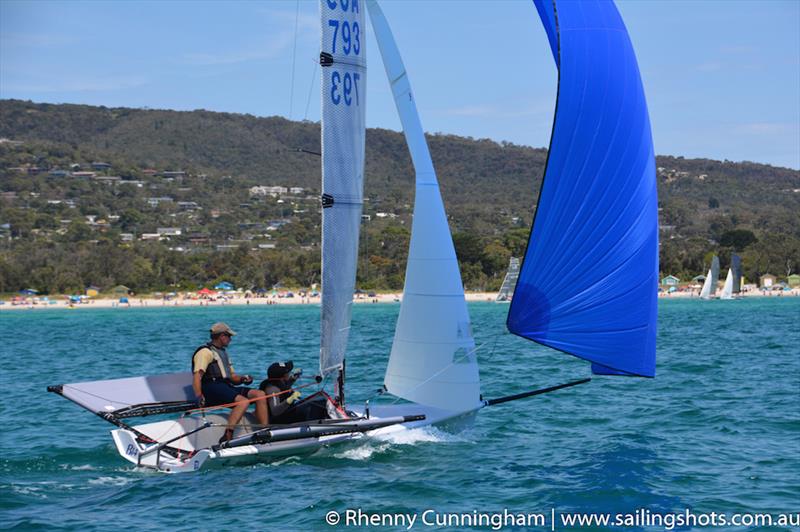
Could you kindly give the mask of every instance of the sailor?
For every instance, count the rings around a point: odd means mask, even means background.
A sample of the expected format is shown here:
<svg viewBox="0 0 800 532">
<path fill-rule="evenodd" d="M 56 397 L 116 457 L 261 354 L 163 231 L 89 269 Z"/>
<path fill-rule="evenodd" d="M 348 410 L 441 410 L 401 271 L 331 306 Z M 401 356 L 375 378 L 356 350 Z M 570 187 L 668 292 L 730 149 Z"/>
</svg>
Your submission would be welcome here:
<svg viewBox="0 0 800 532">
<path fill-rule="evenodd" d="M 212 406 L 232 403 L 236 403 L 229 415 L 227 428 L 219 443 L 232 439 L 234 428 L 246 411 L 249 405 L 248 399 L 256 399 L 264 396 L 264 392 L 239 385 L 253 383 L 251 375 L 237 375 L 230 361 L 226 349 L 235 333 L 226 323 L 219 322 L 212 325 L 210 329 L 210 342 L 196 349 L 192 358 L 193 388 L 200 406 Z M 262 425 L 268 425 L 268 416 L 265 400 L 255 400 L 255 413 L 258 423 Z"/>
<path fill-rule="evenodd" d="M 312 396 L 308 400 L 300 401 L 301 393 L 291 388 L 303 372 L 299 370 L 294 370 L 293 361 L 271 363 L 268 369 L 268 378 L 261 383 L 259 388 L 268 396 L 267 401 L 270 419 L 273 424 L 288 424 L 317 419 L 325 419 L 329 417 L 326 410 L 324 398 Z"/>
</svg>

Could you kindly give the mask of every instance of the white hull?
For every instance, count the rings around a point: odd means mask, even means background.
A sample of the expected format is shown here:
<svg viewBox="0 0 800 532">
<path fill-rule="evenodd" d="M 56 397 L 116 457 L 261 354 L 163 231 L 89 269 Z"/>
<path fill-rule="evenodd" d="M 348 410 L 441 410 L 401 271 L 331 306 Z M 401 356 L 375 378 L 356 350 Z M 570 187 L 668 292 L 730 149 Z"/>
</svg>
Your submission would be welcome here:
<svg viewBox="0 0 800 532">
<path fill-rule="evenodd" d="M 311 453 L 322 447 L 368 437 L 381 437 L 431 425 L 457 430 L 471 425 L 477 412 L 483 405 L 478 405 L 472 410 L 464 412 L 453 412 L 411 403 L 393 405 L 381 405 L 370 407 L 370 421 L 378 421 L 399 416 L 425 414 L 424 420 L 392 425 L 365 432 L 316 436 L 293 440 L 233 447 L 214 451 L 210 449 L 222 436 L 224 429 L 223 425 L 227 416 L 215 414 L 204 418 L 196 417 L 165 421 L 136 426 L 136 430 L 158 441 L 164 442 L 201 427 L 206 420 L 215 425 L 169 443 L 170 447 L 184 451 L 187 455 L 177 458 L 156 450 L 157 445 L 144 445 L 137 442 L 135 434 L 128 429 L 116 429 L 111 432 L 119 454 L 124 458 L 137 466 L 151 468 L 167 473 L 180 473 L 198 471 L 209 460 L 225 460 L 258 455 L 267 458 Z M 248 414 L 235 431 L 234 438 L 252 432 L 253 415 Z M 364 415 L 364 408 L 355 408 L 356 415 Z"/>
</svg>

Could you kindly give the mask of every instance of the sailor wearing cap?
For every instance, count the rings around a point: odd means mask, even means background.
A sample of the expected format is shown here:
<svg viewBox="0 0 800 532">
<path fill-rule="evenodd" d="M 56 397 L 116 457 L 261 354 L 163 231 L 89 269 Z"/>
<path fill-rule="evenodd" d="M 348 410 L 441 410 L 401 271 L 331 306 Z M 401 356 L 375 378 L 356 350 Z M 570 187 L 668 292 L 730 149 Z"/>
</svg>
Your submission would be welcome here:
<svg viewBox="0 0 800 532">
<path fill-rule="evenodd" d="M 226 349 L 235 333 L 225 322 L 213 323 L 210 329 L 210 342 L 196 349 L 192 358 L 193 384 L 194 392 L 201 406 L 213 406 L 238 402 L 229 415 L 228 426 L 220 442 L 232 439 L 234 427 L 241 419 L 250 404 L 245 400 L 264 397 L 264 392 L 239 385 L 252 383 L 253 379 L 250 375 L 236 375 Z M 259 424 L 265 425 L 269 422 L 265 400 L 255 401 L 255 414 Z"/>
<path fill-rule="evenodd" d="M 318 392 L 301 401 L 301 395 L 299 391 L 291 389 L 302 373 L 300 369 L 295 369 L 292 361 L 272 363 L 268 369 L 268 378 L 260 383 L 259 387 L 268 397 L 267 402 L 269 409 L 269 415 L 272 423 L 287 424 L 317 419 L 326 419 L 330 417 L 327 411 L 327 405 L 325 397 Z"/>
<path fill-rule="evenodd" d="M 300 391 L 292 390 L 292 386 L 299 376 L 300 372 L 293 371 L 294 367 L 292 361 L 286 361 L 284 362 L 276 362 L 270 365 L 267 372 L 268 378 L 260 383 L 260 389 L 269 397 L 267 401 L 271 418 L 273 419 L 273 423 L 290 423 L 294 421 L 286 415 L 292 406 L 301 396 Z"/>
</svg>

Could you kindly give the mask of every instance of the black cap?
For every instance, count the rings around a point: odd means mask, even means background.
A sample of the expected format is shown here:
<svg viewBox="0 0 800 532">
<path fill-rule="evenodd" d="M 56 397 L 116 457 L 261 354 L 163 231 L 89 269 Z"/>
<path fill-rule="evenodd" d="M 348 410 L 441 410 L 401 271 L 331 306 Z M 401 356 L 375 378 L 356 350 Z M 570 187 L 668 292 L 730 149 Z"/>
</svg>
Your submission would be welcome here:
<svg viewBox="0 0 800 532">
<path fill-rule="evenodd" d="M 287 361 L 285 362 L 276 362 L 270 365 L 268 369 L 268 379 L 278 379 L 282 377 L 293 370 L 293 361 Z"/>
</svg>

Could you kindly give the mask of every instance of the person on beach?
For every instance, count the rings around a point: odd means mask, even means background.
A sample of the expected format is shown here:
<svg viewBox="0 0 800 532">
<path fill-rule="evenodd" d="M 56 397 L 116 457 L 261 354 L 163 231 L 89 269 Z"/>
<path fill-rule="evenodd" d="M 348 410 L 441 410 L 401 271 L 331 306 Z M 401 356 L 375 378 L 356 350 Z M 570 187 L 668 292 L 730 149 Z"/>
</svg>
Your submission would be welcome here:
<svg viewBox="0 0 800 532">
<path fill-rule="evenodd" d="M 291 388 L 302 373 L 301 371 L 293 371 L 293 361 L 271 363 L 268 369 L 268 378 L 261 382 L 259 388 L 266 394 L 270 418 L 272 423 L 283 424 L 288 424 L 317 419 L 325 419 L 329 418 L 325 405 L 325 399 L 321 397 L 311 397 L 304 401 L 300 401 L 301 393 Z"/>
<path fill-rule="evenodd" d="M 232 338 L 236 333 L 225 323 L 219 322 L 212 325 L 210 329 L 210 342 L 196 349 L 192 357 L 193 389 L 201 407 L 237 403 L 231 411 L 228 420 L 228 426 L 219 443 L 228 441 L 232 438 L 234 429 L 246 411 L 249 405 L 248 399 L 257 399 L 265 395 L 263 391 L 249 388 L 240 385 L 253 383 L 251 375 L 236 375 L 226 350 Z M 255 400 L 255 413 L 258 423 L 262 425 L 268 425 L 268 414 L 265 400 Z"/>
</svg>

